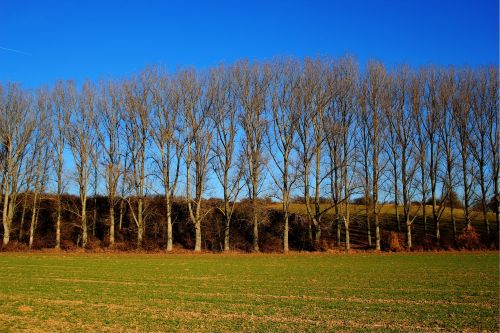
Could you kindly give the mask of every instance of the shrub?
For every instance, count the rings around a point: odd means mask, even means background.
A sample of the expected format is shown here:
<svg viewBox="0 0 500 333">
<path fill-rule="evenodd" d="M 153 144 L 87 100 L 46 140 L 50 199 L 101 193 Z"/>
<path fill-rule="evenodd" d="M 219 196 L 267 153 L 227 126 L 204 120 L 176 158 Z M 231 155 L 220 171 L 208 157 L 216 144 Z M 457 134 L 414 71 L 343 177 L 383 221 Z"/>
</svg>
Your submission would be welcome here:
<svg viewBox="0 0 500 333">
<path fill-rule="evenodd" d="M 142 246 L 142 250 L 150 252 L 156 252 L 160 251 L 160 247 L 159 243 L 149 240 L 144 240 Z"/>
<path fill-rule="evenodd" d="M 26 251 L 28 250 L 28 246 L 24 243 L 16 241 L 10 241 L 7 245 L 2 247 L 1 250 L 4 251 L 21 252 Z"/>
<path fill-rule="evenodd" d="M 436 244 L 435 240 L 432 236 L 426 235 L 428 236 L 425 236 L 421 243 L 422 248 L 425 250 L 432 250 L 436 248 Z"/>
<path fill-rule="evenodd" d="M 381 246 L 383 250 L 386 250 L 396 252 L 404 250 L 404 247 L 401 245 L 404 244 L 405 237 L 404 233 L 400 233 L 393 231 L 389 231 L 391 232 L 382 232 L 381 242 Z"/>
<path fill-rule="evenodd" d="M 88 240 L 86 245 L 85 248 L 85 249 L 90 250 L 95 250 L 101 248 L 101 241 L 97 239 L 93 240 Z"/>
<path fill-rule="evenodd" d="M 331 247 L 327 240 L 323 239 L 321 239 L 319 243 L 315 243 L 315 247 L 317 251 L 321 251 L 322 252 L 327 251 L 332 248 Z"/>
<path fill-rule="evenodd" d="M 44 240 L 35 238 L 33 241 L 31 249 L 34 250 L 39 250 L 45 247 L 46 247 L 46 242 Z"/>
<path fill-rule="evenodd" d="M 270 238 L 263 243 L 259 243 L 260 249 L 263 252 L 278 252 L 283 250 L 283 243 L 281 239 L 277 238 Z"/>
<path fill-rule="evenodd" d="M 480 247 L 480 236 L 471 225 L 470 227 L 466 227 L 463 232 L 457 239 L 457 243 L 460 248 L 465 249 L 476 249 Z"/>
<path fill-rule="evenodd" d="M 69 251 L 73 251 L 77 248 L 75 243 L 73 241 L 66 239 L 62 240 L 61 239 L 60 248 L 63 250 Z"/>
<path fill-rule="evenodd" d="M 110 248 L 117 251 L 132 251 L 136 250 L 136 246 L 134 243 L 130 242 L 115 242 Z"/>
</svg>

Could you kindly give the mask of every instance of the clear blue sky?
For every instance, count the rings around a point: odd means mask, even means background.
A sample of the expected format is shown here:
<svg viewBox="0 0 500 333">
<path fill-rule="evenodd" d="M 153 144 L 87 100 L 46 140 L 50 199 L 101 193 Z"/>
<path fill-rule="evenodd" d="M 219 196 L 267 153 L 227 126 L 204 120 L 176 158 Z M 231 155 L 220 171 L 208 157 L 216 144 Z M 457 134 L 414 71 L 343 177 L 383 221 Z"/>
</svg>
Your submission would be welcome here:
<svg viewBox="0 0 500 333">
<path fill-rule="evenodd" d="M 17 50 L 23 53 L 0 49 L 0 81 L 17 81 L 30 88 L 59 79 L 96 79 L 109 76 L 122 77 L 138 71 L 146 65 L 156 63 L 165 65 L 172 70 L 180 66 L 192 66 L 203 68 L 223 62 L 230 63 L 242 58 L 263 60 L 278 56 L 306 56 L 325 55 L 338 56 L 349 53 L 357 57 L 361 63 L 372 57 L 390 65 L 404 63 L 418 65 L 431 63 L 443 65 L 472 65 L 497 63 L 499 54 L 498 13 L 498 0 L 467 0 L 319 1 L 121 1 L 24 1 L 0 0 L 0 47 Z"/>
</svg>

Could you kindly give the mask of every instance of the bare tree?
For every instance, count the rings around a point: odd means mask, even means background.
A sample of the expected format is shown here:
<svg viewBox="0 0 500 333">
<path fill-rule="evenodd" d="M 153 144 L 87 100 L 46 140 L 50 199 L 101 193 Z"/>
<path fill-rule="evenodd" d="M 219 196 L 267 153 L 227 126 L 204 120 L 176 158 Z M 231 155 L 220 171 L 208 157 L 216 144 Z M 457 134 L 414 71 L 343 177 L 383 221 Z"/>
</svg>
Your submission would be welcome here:
<svg viewBox="0 0 500 333">
<path fill-rule="evenodd" d="M 495 208 L 495 214 L 497 229 L 498 233 L 500 229 L 500 194 L 499 190 L 500 166 L 500 156 L 499 152 L 500 138 L 500 131 L 498 125 L 500 114 L 499 109 L 498 86 L 498 67 L 492 67 L 494 66 L 488 68 L 486 73 L 484 75 L 487 82 L 487 90 L 485 98 L 486 99 L 484 112 L 486 112 L 488 121 L 488 139 L 490 147 L 489 147 L 491 155 L 490 162 L 491 160 L 491 175 L 493 186 L 493 191 Z"/>
<path fill-rule="evenodd" d="M 29 248 L 31 249 L 33 245 L 35 231 L 38 218 L 39 210 L 40 195 L 43 194 L 44 183 L 47 163 L 49 159 L 49 147 L 48 142 L 50 141 L 51 133 L 51 127 L 49 123 L 49 118 L 52 100 L 47 89 L 38 90 L 37 96 L 36 107 L 37 125 L 35 131 L 35 141 L 33 145 L 33 155 L 31 158 L 35 161 L 34 166 L 34 173 L 32 197 L 32 212 L 29 236 Z"/>
<path fill-rule="evenodd" d="M 452 114 L 457 137 L 456 136 L 457 147 L 460 151 L 462 180 L 464 211 L 464 216 L 467 230 L 471 227 L 471 221 L 470 210 L 474 178 L 471 176 L 475 174 L 474 165 L 471 161 L 471 156 L 470 133 L 473 132 L 471 126 L 472 120 L 472 116 L 471 112 L 472 108 L 472 76 L 470 71 L 466 70 L 459 71 L 455 80 L 457 86 L 453 95 L 451 104 Z"/>
<path fill-rule="evenodd" d="M 416 185 L 416 176 L 418 168 L 418 147 L 416 143 L 417 127 L 417 122 L 422 106 L 422 101 L 423 89 L 416 75 L 409 70 L 407 66 L 403 66 L 393 75 L 393 108 L 392 112 L 386 113 L 387 122 L 390 127 L 390 132 L 394 133 L 395 139 L 395 145 L 394 149 L 399 155 L 400 162 L 396 168 L 396 175 L 400 179 L 402 198 L 404 219 L 407 231 L 407 248 L 412 249 L 412 226 L 418 215 L 420 208 L 412 215 L 412 203 L 414 200 L 417 188 Z"/>
<path fill-rule="evenodd" d="M 368 111 L 367 98 L 365 91 L 366 87 L 363 83 L 357 94 L 357 98 L 359 107 L 357 115 L 357 123 L 360 128 L 358 142 L 360 142 L 360 153 L 357 159 L 359 166 L 358 171 L 363 181 L 362 187 L 363 191 L 363 203 L 365 207 L 365 222 L 367 233 L 368 247 L 372 247 L 372 241 L 370 217 L 371 213 L 370 211 L 371 205 L 371 188 L 370 155 L 371 144 L 370 141 L 370 120 Z"/>
<path fill-rule="evenodd" d="M 26 156 L 35 127 L 36 122 L 32 108 L 32 102 L 30 97 L 16 84 L 7 83 L 5 87 L 0 86 L 0 142 L 3 151 L 2 179 L 3 209 L 2 213 L 3 233 L 3 247 L 9 243 L 12 223 L 16 206 L 16 201 L 21 184 L 20 180 L 23 161 Z"/>
<path fill-rule="evenodd" d="M 432 67 L 424 69 L 425 90 L 424 88 L 425 110 L 423 125 L 425 130 L 424 134 L 429 145 L 428 162 L 428 172 L 429 176 L 432 211 L 432 216 L 434 227 L 434 234 L 438 244 L 440 240 L 440 220 L 444 211 L 446 206 L 441 203 L 438 207 L 437 199 L 437 194 L 440 175 L 440 167 L 444 150 L 441 144 L 441 131 L 443 119 L 441 116 L 441 92 L 441 81 L 443 77 L 443 71 L 439 71 Z M 442 187 L 444 190 L 444 181 Z M 442 194 L 445 192 L 442 190 Z"/>
<path fill-rule="evenodd" d="M 221 66 L 211 72 L 210 77 L 212 89 L 211 90 L 213 102 L 212 117 L 216 131 L 216 138 L 212 147 L 214 156 L 212 160 L 212 165 L 217 179 L 222 186 L 223 194 L 223 205 L 217 209 L 222 213 L 224 220 L 224 251 L 230 251 L 230 227 L 231 221 L 239 194 L 242 188 L 241 182 L 244 169 L 241 158 L 237 159 L 238 152 L 235 145 L 236 137 L 238 132 L 237 111 L 237 100 L 235 83 L 233 79 L 233 71 Z"/>
<path fill-rule="evenodd" d="M 151 103 L 150 92 L 151 78 L 148 72 L 144 72 L 123 84 L 123 99 L 126 140 L 126 147 L 129 159 L 129 169 L 126 175 L 125 183 L 126 182 L 131 194 L 127 198 L 127 202 L 129 206 L 132 218 L 137 228 L 137 247 L 141 247 L 146 227 L 145 220 L 145 216 L 146 204 L 145 200 L 147 188 L 146 180 L 147 176 L 146 171 L 147 147 L 150 137 L 150 123 Z"/>
<path fill-rule="evenodd" d="M 321 187 L 329 172 L 325 177 L 322 173 L 322 155 L 325 145 L 325 141 L 324 120 L 326 109 L 331 102 L 332 94 L 328 87 L 329 71 L 328 65 L 322 62 L 318 59 L 314 60 L 306 59 L 305 66 L 300 88 L 302 90 L 299 103 L 300 117 L 298 122 L 299 152 L 299 157 L 303 168 L 300 170 L 303 183 L 305 204 L 309 220 L 313 223 L 315 230 L 314 243 L 317 248 L 320 243 L 322 223 L 322 218 L 332 208 L 331 204 L 325 207 L 320 207 L 321 195 Z M 314 175 L 314 190 L 313 203 L 311 203 L 310 190 L 311 186 L 310 179 L 312 172 Z M 309 231 L 309 237 L 312 242 L 312 231 L 310 226 Z"/>
<path fill-rule="evenodd" d="M 350 251 L 350 198 L 354 189 L 354 181 L 356 177 L 355 170 L 356 159 L 357 157 L 355 126 L 356 115 L 358 108 L 357 94 L 358 76 L 358 70 L 357 65 L 352 58 L 347 57 L 334 64 L 332 74 L 332 78 L 329 82 L 331 91 L 333 91 L 333 97 L 331 106 L 326 113 L 324 122 L 325 126 L 325 136 L 328 148 L 328 153 L 330 161 L 330 176 L 331 192 L 337 226 L 337 245 L 340 245 L 340 216 L 344 224 L 345 234 L 345 250 Z"/>
<path fill-rule="evenodd" d="M 22 196 L 22 204 L 21 219 L 19 227 L 19 231 L 18 240 L 21 242 L 24 236 L 24 226 L 26 219 L 27 212 L 29 208 L 29 202 L 32 198 L 34 180 L 36 168 L 35 166 L 36 158 L 36 142 L 37 134 L 36 134 L 38 127 L 35 128 L 35 129 L 26 154 L 27 156 L 23 165 L 23 169 L 21 173 L 23 181 L 22 182 L 23 184 L 20 190 L 24 192 Z"/>
<path fill-rule="evenodd" d="M 195 228 L 195 252 L 200 252 L 202 240 L 201 235 L 201 224 L 208 211 L 204 212 L 202 204 L 208 172 L 208 165 L 212 141 L 213 131 L 213 125 L 210 120 L 210 114 L 212 106 L 210 87 L 199 77 L 194 70 L 181 72 L 178 77 L 181 91 L 182 104 L 184 108 L 184 127 L 186 138 L 185 160 L 186 166 L 186 195 L 190 219 Z M 190 178 L 194 178 L 194 197 L 193 194 L 193 185 Z"/>
<path fill-rule="evenodd" d="M 429 190 L 429 180 L 428 182 L 429 173 L 427 169 L 428 157 L 428 152 L 430 143 L 426 131 L 425 96 L 425 72 L 421 70 L 418 72 L 414 73 L 411 79 L 410 86 L 411 95 L 415 101 L 415 107 L 413 107 L 413 112 L 415 131 L 417 162 L 420 173 L 420 189 L 422 213 L 422 219 L 424 230 L 424 235 L 426 238 L 428 233 L 427 216 L 427 197 Z"/>
<path fill-rule="evenodd" d="M 93 144 L 91 159 L 91 176 L 90 180 L 92 191 L 92 228 L 91 226 L 92 234 L 92 240 L 94 240 L 96 236 L 96 227 L 98 222 L 97 205 L 97 199 L 100 177 L 99 162 L 101 154 L 101 147 L 98 139 L 98 135 L 96 135 L 96 139 Z M 93 118 L 95 119 L 97 113 L 96 111 Z M 98 99 L 97 91 L 96 93 L 96 99 Z M 98 107 L 96 104 L 96 108 Z"/>
<path fill-rule="evenodd" d="M 296 178 L 291 169 L 292 166 L 291 155 L 295 145 L 298 120 L 298 114 L 297 110 L 298 104 L 297 92 L 300 82 L 299 64 L 291 60 L 285 60 L 280 62 L 277 61 L 273 63 L 271 78 L 271 108 L 272 116 L 270 130 L 268 137 L 268 145 L 270 150 L 276 152 L 270 154 L 273 164 L 273 168 L 277 172 L 269 172 L 277 188 L 281 193 L 281 198 L 283 215 L 283 250 L 285 253 L 289 251 L 289 244 L 288 237 L 289 231 L 290 201 L 291 191 Z"/>
<path fill-rule="evenodd" d="M 120 84 L 109 81 L 101 83 L 98 101 L 98 108 L 94 123 L 99 145 L 103 152 L 102 156 L 109 207 L 108 217 L 109 221 L 109 243 L 112 247 L 115 241 L 115 208 L 118 201 L 117 194 L 118 184 L 122 175 L 121 164 L 121 137 L 120 132 L 123 127 L 123 113 L 121 100 L 122 100 Z"/>
<path fill-rule="evenodd" d="M 58 81 L 52 91 L 53 107 L 52 121 L 55 123 L 53 133 L 51 137 L 52 145 L 54 151 L 55 163 L 56 191 L 56 241 L 55 248 L 60 249 L 61 239 L 62 205 L 61 199 L 64 189 L 63 171 L 64 169 L 64 151 L 67 143 L 66 132 L 66 125 L 69 121 L 69 117 L 71 112 L 71 108 L 74 106 L 75 90 L 73 83 Z"/>
<path fill-rule="evenodd" d="M 381 249 L 379 205 L 378 206 L 379 196 L 379 187 L 383 170 L 383 164 L 381 160 L 381 152 L 383 148 L 385 130 L 382 116 L 384 108 L 390 107 L 390 96 L 387 96 L 389 89 L 389 79 L 384 66 L 380 63 L 374 62 L 370 62 L 364 79 L 363 86 L 367 108 L 367 115 L 365 125 L 368 131 L 368 138 L 370 143 L 371 169 L 371 177 L 372 183 L 371 200 L 372 210 L 375 227 L 376 251 Z"/>
<path fill-rule="evenodd" d="M 158 68 L 152 68 L 153 81 L 152 86 L 153 112 L 154 118 L 151 128 L 151 135 L 158 149 L 160 157 L 155 159 L 155 163 L 161 175 L 161 180 L 165 197 L 167 240 L 167 251 L 171 251 L 173 246 L 172 217 L 172 199 L 174 195 L 179 177 L 181 163 L 182 151 L 181 94 L 179 88 L 179 82 L 168 77 L 166 73 Z"/>
<path fill-rule="evenodd" d="M 85 82 L 80 93 L 77 97 L 77 101 L 72 101 L 71 106 L 68 110 L 70 112 L 66 126 L 66 132 L 68 143 L 74 159 L 79 190 L 80 202 L 80 211 L 78 214 L 81 220 L 82 240 L 82 247 L 86 246 L 88 237 L 87 232 L 88 228 L 87 223 L 87 206 L 88 188 L 90 176 L 90 170 L 92 166 L 92 156 L 96 138 L 93 124 L 93 120 L 95 109 L 95 87 L 88 82 Z"/>
<path fill-rule="evenodd" d="M 445 165 L 444 163 L 445 173 L 443 183 L 443 190 L 440 205 L 444 207 L 448 199 L 450 210 L 454 241 L 456 241 L 457 232 L 456 227 L 456 220 L 454 210 L 453 189 L 455 185 L 455 170 L 456 148 L 456 143 L 455 139 L 456 131 L 455 121 L 453 119 L 452 101 L 455 91 L 454 70 L 442 71 L 437 93 L 439 97 L 437 101 L 439 122 L 439 133 L 440 143 L 444 152 L 445 158 Z M 438 243 L 440 242 L 439 219 L 438 216 L 436 228 L 436 239 Z"/>
<path fill-rule="evenodd" d="M 487 72 L 483 69 L 478 72 L 474 78 L 474 84 L 472 88 L 472 113 L 473 129 L 469 135 L 471 152 L 477 167 L 478 171 L 477 179 L 480 187 L 480 204 L 483 217 L 483 222 L 485 226 L 487 239 L 490 240 L 490 226 L 488 216 L 488 192 L 489 182 L 487 179 L 487 167 L 489 163 L 490 156 L 488 146 L 488 135 L 489 121 L 487 109 L 488 97 L 488 85 Z"/>
<path fill-rule="evenodd" d="M 266 163 L 263 146 L 267 126 L 266 115 L 266 108 L 267 104 L 266 100 L 270 79 L 270 70 L 268 65 L 260 66 L 256 63 L 250 65 L 247 61 L 238 64 L 235 70 L 235 79 L 237 87 L 237 94 L 242 110 L 239 121 L 244 133 L 244 144 L 245 160 L 247 164 L 249 195 L 252 204 L 253 244 L 253 250 L 258 253 L 259 249 L 258 232 L 259 218 L 258 205 L 257 201 L 263 180 L 262 177 L 263 167 Z"/>
<path fill-rule="evenodd" d="M 310 121 L 312 110 L 311 106 L 312 102 L 312 90 L 314 83 L 314 79 L 303 75 L 299 89 L 299 116 L 297 128 L 297 132 L 299 140 L 299 144 L 297 146 L 297 150 L 299 162 L 298 169 L 299 174 L 302 181 L 304 197 L 305 202 L 309 201 L 310 176 L 312 165 L 312 160 L 314 156 L 312 127 Z M 313 242 L 311 219 L 308 212 L 308 230 L 309 242 Z"/>
<path fill-rule="evenodd" d="M 400 195 L 400 191 L 399 184 L 400 186 L 399 173 L 400 163 L 402 163 L 400 155 L 398 140 L 398 136 L 395 130 L 388 130 L 388 137 L 387 146 L 385 150 L 388 156 L 388 160 L 390 164 L 391 168 L 393 190 L 394 200 L 394 206 L 396 218 L 398 232 L 402 231 L 401 230 L 401 225 L 399 209 L 400 203 L 399 199 Z M 384 109 L 386 117 L 390 122 L 393 116 L 393 110 L 388 107 Z M 388 94 L 392 94 L 392 91 L 389 91 Z M 392 85 L 390 89 L 392 90 Z M 399 87 L 395 87 L 396 89 Z"/>
<path fill-rule="evenodd" d="M 470 146 L 478 171 L 476 177 L 479 184 L 480 198 L 479 197 L 483 221 L 485 225 L 487 239 L 490 240 L 491 234 L 491 229 L 488 217 L 488 198 L 490 185 L 492 184 L 494 209 L 496 216 L 497 231 L 499 226 L 499 213 L 498 175 L 500 162 L 498 160 L 498 141 L 499 135 L 497 127 L 498 121 L 498 73 L 497 69 L 493 67 L 482 68 L 475 72 L 474 82 L 472 87 L 472 119 L 473 127 L 469 133 Z M 491 172 L 491 180 L 488 173 L 488 172 Z"/>
</svg>

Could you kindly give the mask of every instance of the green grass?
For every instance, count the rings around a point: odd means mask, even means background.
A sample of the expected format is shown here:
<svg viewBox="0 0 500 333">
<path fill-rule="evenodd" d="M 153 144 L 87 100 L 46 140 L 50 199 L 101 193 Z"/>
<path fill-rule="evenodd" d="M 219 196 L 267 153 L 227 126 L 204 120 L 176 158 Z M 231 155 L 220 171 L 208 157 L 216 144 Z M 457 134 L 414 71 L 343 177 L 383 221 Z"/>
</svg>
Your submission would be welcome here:
<svg viewBox="0 0 500 333">
<path fill-rule="evenodd" d="M 194 255 L 100 254 L 0 253 L 0 332 L 106 331 L 111 332 L 132 331 L 230 332 L 234 331 L 257 332 L 291 331 L 295 332 L 358 331 L 404 332 L 411 331 L 498 331 L 499 257 L 497 253 L 364 254 L 340 255 L 316 254 L 270 255 Z"/>
</svg>

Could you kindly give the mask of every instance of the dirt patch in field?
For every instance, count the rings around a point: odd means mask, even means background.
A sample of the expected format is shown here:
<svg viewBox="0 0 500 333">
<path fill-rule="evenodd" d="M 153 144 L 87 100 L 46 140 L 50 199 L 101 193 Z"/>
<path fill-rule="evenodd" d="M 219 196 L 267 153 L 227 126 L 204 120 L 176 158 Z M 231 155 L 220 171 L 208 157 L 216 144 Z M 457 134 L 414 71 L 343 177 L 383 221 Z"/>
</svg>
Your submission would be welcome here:
<svg viewBox="0 0 500 333">
<path fill-rule="evenodd" d="M 19 312 L 26 313 L 33 312 L 33 308 L 29 306 L 23 305 L 22 305 L 17 308 Z"/>
</svg>

